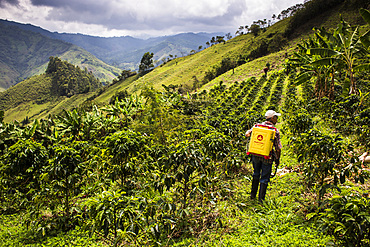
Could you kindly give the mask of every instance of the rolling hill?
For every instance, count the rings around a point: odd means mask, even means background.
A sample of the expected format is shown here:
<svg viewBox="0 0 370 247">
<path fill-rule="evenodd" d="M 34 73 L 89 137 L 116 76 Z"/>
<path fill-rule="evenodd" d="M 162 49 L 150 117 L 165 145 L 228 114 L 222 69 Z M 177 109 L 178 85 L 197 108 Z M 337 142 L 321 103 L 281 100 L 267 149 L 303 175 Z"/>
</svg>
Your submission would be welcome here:
<svg viewBox="0 0 370 247">
<path fill-rule="evenodd" d="M 205 46 L 205 43 L 211 39 L 211 37 L 224 34 L 216 33 L 184 33 L 168 36 L 155 37 L 147 39 L 140 39 L 129 36 L 115 37 L 99 37 L 80 34 L 63 33 L 51 32 L 36 26 L 29 24 L 25 24 L 4 20 L 0 20 L 0 23 L 7 26 L 15 26 L 23 30 L 31 31 L 53 39 L 61 40 L 78 46 L 86 50 L 104 62 L 123 69 L 137 70 L 141 58 L 144 53 L 149 51 L 155 54 L 154 59 L 159 61 L 167 56 L 171 55 L 179 57 L 189 54 L 191 50 L 198 50 L 199 46 Z"/>
<path fill-rule="evenodd" d="M 12 26 L 0 24 L 0 88 L 6 89 L 34 75 L 42 73 L 45 71 L 50 56 L 57 56 L 83 68 L 86 68 L 90 71 L 103 82 L 110 81 L 120 73 L 120 69 L 108 65 L 101 61 L 85 50 L 75 45 L 59 40 L 49 38 L 37 33 L 25 30 Z"/>
<path fill-rule="evenodd" d="M 281 69 L 281 65 L 289 55 L 296 49 L 296 45 L 300 40 L 308 37 L 312 31 L 312 27 L 323 26 L 329 28 L 334 27 L 339 21 L 341 17 L 352 23 L 359 23 L 360 19 L 357 8 L 349 8 L 348 4 L 340 3 L 334 6 L 328 5 L 326 11 L 318 11 L 314 17 L 306 21 L 298 27 L 292 28 L 292 18 L 287 18 L 278 22 L 264 30 L 257 36 L 250 33 L 238 36 L 224 43 L 218 44 L 205 49 L 194 54 L 183 57 L 179 57 L 157 67 L 149 73 L 141 77 L 132 77 L 109 86 L 94 96 L 92 93 L 77 95 L 70 99 L 66 99 L 58 105 L 58 110 L 51 107 L 47 110 L 42 110 L 43 114 L 37 113 L 32 114 L 33 118 L 46 117 L 48 112 L 57 113 L 64 109 L 70 109 L 77 106 L 77 102 L 81 103 L 88 99 L 92 99 L 97 104 L 107 104 L 111 98 L 119 91 L 127 90 L 131 93 L 139 93 L 143 87 L 152 86 L 158 90 L 163 89 L 162 85 L 168 86 L 172 84 L 182 88 L 182 90 L 190 92 L 194 90 L 201 91 L 221 82 L 221 81 L 227 85 L 236 81 L 240 82 L 246 80 L 252 76 L 261 76 L 267 63 L 271 65 L 271 71 L 273 71 Z M 5 121 L 21 120 L 28 116 L 27 111 L 19 109 L 28 109 L 27 104 L 34 105 L 34 101 L 21 103 L 20 108 L 9 109 L 5 114 Z M 225 59 L 233 61 L 238 61 L 241 65 L 229 70 L 225 73 L 207 80 L 206 75 L 220 67 Z M 291 32 L 288 37 L 287 31 Z M 198 84 L 197 88 L 193 84 Z"/>
<path fill-rule="evenodd" d="M 370 246 L 370 174 L 369 163 L 370 105 L 369 60 L 370 10 L 360 9 L 365 25 L 348 25 L 358 22 L 359 11 L 341 0 L 312 0 L 295 16 L 278 22 L 255 35 L 248 33 L 186 57 L 176 58 L 144 74 L 124 73 L 110 84 L 102 88 L 92 74 L 58 58 L 51 58 L 44 74 L 31 77 L 0 94 L 0 193 L 4 195 L 0 201 L 0 238 L 4 246 L 196 246 Z M 255 158 L 246 152 L 253 138 L 246 138 L 245 132 L 266 119 L 280 130 L 269 160 L 261 163 L 272 169 L 260 173 Z M 351 67 L 340 62 L 337 55 L 349 51 L 356 61 L 355 74 L 358 91 L 350 94 L 345 90 L 351 77 L 347 71 Z M 265 119 L 266 109 L 281 113 L 280 118 Z M 119 93 L 126 98 L 110 103 L 110 99 Z M 23 117 L 24 122 L 8 122 Z M 326 27 L 317 29 L 310 35 L 314 26 Z M 144 96 L 127 95 L 126 91 Z M 1 108 L 6 106 L 5 119 Z M 328 47 L 333 48 L 328 58 Z M 340 20 L 343 15 L 347 22 Z"/>
</svg>

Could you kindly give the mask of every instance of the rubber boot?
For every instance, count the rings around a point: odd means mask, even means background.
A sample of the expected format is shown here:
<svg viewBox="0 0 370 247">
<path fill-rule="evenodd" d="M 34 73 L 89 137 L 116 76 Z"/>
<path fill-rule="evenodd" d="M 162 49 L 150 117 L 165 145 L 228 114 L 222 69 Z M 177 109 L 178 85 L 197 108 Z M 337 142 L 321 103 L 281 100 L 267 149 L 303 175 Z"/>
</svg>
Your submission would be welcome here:
<svg viewBox="0 0 370 247">
<path fill-rule="evenodd" d="M 265 199 L 266 192 L 268 185 L 269 184 L 261 183 L 260 182 L 259 197 L 258 199 L 261 204 Z"/>
<path fill-rule="evenodd" d="M 255 199 L 257 194 L 259 183 L 259 178 L 257 177 L 253 177 L 252 184 L 251 192 L 250 197 L 251 199 Z"/>
</svg>

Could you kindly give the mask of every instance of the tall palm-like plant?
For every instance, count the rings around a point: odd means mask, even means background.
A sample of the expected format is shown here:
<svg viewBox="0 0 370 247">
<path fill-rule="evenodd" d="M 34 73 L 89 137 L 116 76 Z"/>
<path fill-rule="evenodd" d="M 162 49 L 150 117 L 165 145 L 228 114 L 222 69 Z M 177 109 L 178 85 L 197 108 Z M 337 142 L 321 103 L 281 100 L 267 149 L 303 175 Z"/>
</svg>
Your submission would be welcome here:
<svg viewBox="0 0 370 247">
<path fill-rule="evenodd" d="M 361 36 L 360 39 L 362 43 L 365 47 L 367 50 L 370 46 L 370 30 L 369 30 Z M 370 25 L 370 11 L 365 9 L 360 9 L 360 13 L 365 21 Z"/>
<path fill-rule="evenodd" d="M 103 111 L 107 112 L 107 116 L 112 116 L 119 117 L 124 119 L 124 126 L 126 126 L 127 127 L 129 122 L 133 120 L 133 118 L 136 114 L 142 110 L 143 105 L 143 101 L 142 97 L 136 95 L 132 95 L 128 97 L 122 100 L 123 101 L 116 100 L 114 104 L 107 107 L 103 108 Z"/>
<path fill-rule="evenodd" d="M 328 95 L 328 76 L 332 70 L 332 66 L 324 66 L 314 63 L 321 57 L 308 54 L 309 49 L 317 48 L 321 46 L 319 40 L 311 38 L 303 43 L 298 45 L 298 51 L 294 53 L 292 58 L 289 59 L 288 63 L 289 67 L 294 68 L 298 68 L 300 72 L 296 78 L 295 83 L 297 85 L 308 82 L 313 78 L 315 81 L 315 93 L 316 97 L 321 98 Z"/>
<path fill-rule="evenodd" d="M 362 61 L 363 58 L 370 54 L 366 46 L 362 42 L 366 36 L 361 36 L 359 32 L 359 27 L 356 27 L 354 32 L 349 24 L 342 20 L 333 33 L 329 33 L 323 28 L 318 29 L 316 35 L 317 39 L 320 43 L 322 47 L 314 47 L 307 50 L 307 54 L 313 56 L 317 56 L 320 58 L 311 63 L 312 66 L 329 66 L 338 71 L 344 70 L 349 78 L 351 83 L 349 95 L 357 93 L 356 86 L 355 72 L 364 71 L 369 67 L 369 63 L 365 64 Z"/>
<path fill-rule="evenodd" d="M 57 127 L 61 130 L 61 134 L 66 136 L 71 135 L 74 140 L 80 140 L 81 138 L 83 126 L 83 117 L 82 115 L 78 113 L 76 109 L 72 111 L 63 110 L 63 115 L 61 115 L 57 116 Z"/>
</svg>

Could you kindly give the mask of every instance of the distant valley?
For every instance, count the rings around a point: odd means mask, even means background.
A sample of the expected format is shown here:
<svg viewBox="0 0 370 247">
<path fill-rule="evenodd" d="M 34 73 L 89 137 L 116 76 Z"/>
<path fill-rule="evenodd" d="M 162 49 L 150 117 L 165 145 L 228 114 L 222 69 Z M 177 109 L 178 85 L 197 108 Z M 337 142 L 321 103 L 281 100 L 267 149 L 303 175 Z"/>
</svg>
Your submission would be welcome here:
<svg viewBox="0 0 370 247">
<path fill-rule="evenodd" d="M 107 38 L 103 37 L 97 37 L 79 34 L 59 33 L 48 31 L 30 24 L 25 24 L 4 20 L 0 20 L 1 39 L 0 44 L 2 51 L 0 55 L 0 88 L 7 88 L 25 79 L 30 76 L 44 72 L 49 56 L 60 56 L 64 59 L 72 63 L 81 67 L 87 67 L 96 76 L 104 81 L 110 81 L 117 76 L 121 69 L 125 69 L 136 70 L 144 53 L 148 51 L 154 53 L 154 60 L 159 64 L 169 57 L 180 57 L 188 54 L 192 51 L 198 51 L 200 47 L 206 48 L 206 42 L 210 40 L 212 36 L 221 35 L 214 33 L 184 33 L 171 36 L 166 36 L 147 39 L 140 39 L 128 36 Z M 75 50 L 67 55 L 65 53 L 71 50 Z"/>
</svg>

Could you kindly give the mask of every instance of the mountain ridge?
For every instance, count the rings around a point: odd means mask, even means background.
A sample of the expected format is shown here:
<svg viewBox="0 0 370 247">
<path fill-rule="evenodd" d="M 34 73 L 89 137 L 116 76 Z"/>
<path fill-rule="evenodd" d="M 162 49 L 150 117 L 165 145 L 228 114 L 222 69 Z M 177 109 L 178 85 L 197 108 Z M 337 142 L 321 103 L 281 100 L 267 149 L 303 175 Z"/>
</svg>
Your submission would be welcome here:
<svg viewBox="0 0 370 247">
<path fill-rule="evenodd" d="M 131 36 L 109 37 L 104 37 L 94 36 L 77 33 L 65 33 L 51 32 L 45 29 L 30 24 L 26 24 L 0 19 L 0 23 L 5 25 L 16 26 L 21 29 L 39 33 L 47 37 L 67 42 L 78 46 L 86 50 L 104 62 L 119 68 L 137 70 L 142 55 L 147 51 L 155 53 L 154 59 L 159 61 L 170 54 L 174 56 L 180 56 L 187 55 L 192 50 L 197 50 L 200 45 L 204 45 L 213 36 L 221 35 L 221 33 L 208 33 L 202 32 L 196 33 L 190 32 L 177 34 L 173 35 L 153 37 L 146 39 L 135 38 Z M 164 52 L 163 44 L 167 43 L 175 45 L 181 45 L 181 49 L 170 50 L 170 49 Z M 162 54 L 160 56 L 156 54 Z"/>
<path fill-rule="evenodd" d="M 120 69 L 114 67 L 106 64 L 89 53 L 85 50 L 71 43 L 46 37 L 41 34 L 21 29 L 17 27 L 7 26 L 0 23 L 0 88 L 6 89 L 34 75 L 44 73 L 50 56 L 57 56 L 83 68 L 86 68 L 91 71 L 100 79 L 104 82 L 110 81 L 120 73 Z"/>
<path fill-rule="evenodd" d="M 146 87 L 152 87 L 157 90 L 163 89 L 162 85 L 177 88 L 183 92 L 187 92 L 207 90 L 214 85 L 245 81 L 251 76 L 262 76 L 264 67 L 270 63 L 270 72 L 280 70 L 282 62 L 297 48 L 296 45 L 302 39 L 307 39 L 313 32 L 312 27 L 323 26 L 330 28 L 340 20 L 341 16 L 345 16 L 349 22 L 358 21 L 359 11 L 349 9 L 343 4 L 339 4 L 334 8 L 328 8 L 326 12 L 320 11 L 315 18 L 305 21 L 304 25 L 298 27 L 295 31 L 294 37 L 286 37 L 285 34 L 291 22 L 290 18 L 283 19 L 264 30 L 256 36 L 251 33 L 240 35 L 223 43 L 213 45 L 191 55 L 182 57 L 173 57 L 150 72 L 142 76 L 131 77 L 123 80 L 116 80 L 111 84 L 94 93 L 77 95 L 65 100 L 58 105 L 58 109 L 51 108 L 44 111 L 45 114 L 32 114 L 36 118 L 45 117 L 46 112 L 51 112 L 56 115 L 62 109 L 70 109 L 78 106 L 78 103 L 90 102 L 92 104 L 103 105 L 109 103 L 110 99 L 120 92 L 126 90 L 130 93 L 139 94 L 142 89 Z M 6 121 L 21 120 L 30 115 L 24 110 L 20 111 L 16 109 L 5 111 L 5 117 Z M 226 67 L 227 71 L 220 75 L 216 72 L 224 63 L 229 61 L 237 63 L 237 67 Z M 26 104 L 18 107 L 26 109 Z M 212 74 L 212 78 L 207 78 L 208 74 Z M 324 15 L 325 19 L 321 19 Z"/>
</svg>

